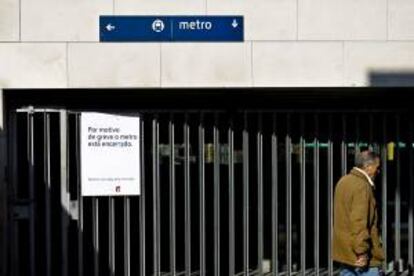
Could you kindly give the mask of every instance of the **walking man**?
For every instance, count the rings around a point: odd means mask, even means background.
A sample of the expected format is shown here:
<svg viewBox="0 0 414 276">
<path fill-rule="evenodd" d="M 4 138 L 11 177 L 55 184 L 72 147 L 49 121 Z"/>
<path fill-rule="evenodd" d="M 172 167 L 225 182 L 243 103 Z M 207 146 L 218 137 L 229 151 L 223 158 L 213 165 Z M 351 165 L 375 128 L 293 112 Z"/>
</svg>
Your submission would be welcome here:
<svg viewBox="0 0 414 276">
<path fill-rule="evenodd" d="M 371 151 L 362 151 L 356 155 L 355 167 L 346 175 L 341 178 L 337 184 L 335 189 L 334 204 L 334 222 L 333 245 L 333 259 L 341 265 L 341 276 L 361 275 L 362 276 L 373 276 L 380 275 L 380 268 L 384 258 L 384 254 L 377 225 L 378 219 L 377 207 L 374 195 L 374 191 L 375 187 L 374 180 L 379 171 L 380 159 L 378 155 Z"/>
</svg>

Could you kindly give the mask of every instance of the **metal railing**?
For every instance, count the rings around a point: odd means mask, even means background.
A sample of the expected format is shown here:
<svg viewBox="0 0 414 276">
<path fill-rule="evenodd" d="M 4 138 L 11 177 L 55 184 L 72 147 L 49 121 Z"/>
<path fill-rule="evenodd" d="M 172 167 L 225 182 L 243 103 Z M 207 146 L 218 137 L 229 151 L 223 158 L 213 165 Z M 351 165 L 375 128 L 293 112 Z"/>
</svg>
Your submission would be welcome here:
<svg viewBox="0 0 414 276">
<path fill-rule="evenodd" d="M 9 263 L 10 275 L 256 275 L 335 275 L 339 270 L 330 258 L 333 220 L 333 193 L 336 181 L 352 167 L 355 153 L 368 147 L 382 155 L 382 175 L 376 181 L 378 196 L 381 200 L 382 234 L 387 257 L 384 267 L 390 274 L 412 273 L 414 248 L 413 219 L 414 186 L 413 163 L 413 117 L 406 113 L 374 111 L 311 111 L 251 110 L 234 111 L 136 111 L 142 115 L 141 131 L 142 149 L 142 180 L 141 195 L 133 197 L 80 197 L 80 113 L 76 111 L 27 108 L 11 111 L 9 123 L 10 173 L 9 200 L 10 211 L 9 230 Z"/>
</svg>

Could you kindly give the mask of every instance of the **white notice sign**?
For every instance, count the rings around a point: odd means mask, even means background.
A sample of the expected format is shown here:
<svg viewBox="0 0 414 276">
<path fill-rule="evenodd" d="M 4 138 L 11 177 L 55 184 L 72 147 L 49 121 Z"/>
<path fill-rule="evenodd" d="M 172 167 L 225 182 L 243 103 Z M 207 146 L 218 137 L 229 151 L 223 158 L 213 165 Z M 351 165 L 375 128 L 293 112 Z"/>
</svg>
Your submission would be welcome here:
<svg viewBox="0 0 414 276">
<path fill-rule="evenodd" d="M 140 195 L 140 117 L 136 117 L 95 113 L 81 113 L 81 184 L 83 196 L 105 196 L 136 195 Z"/>
</svg>

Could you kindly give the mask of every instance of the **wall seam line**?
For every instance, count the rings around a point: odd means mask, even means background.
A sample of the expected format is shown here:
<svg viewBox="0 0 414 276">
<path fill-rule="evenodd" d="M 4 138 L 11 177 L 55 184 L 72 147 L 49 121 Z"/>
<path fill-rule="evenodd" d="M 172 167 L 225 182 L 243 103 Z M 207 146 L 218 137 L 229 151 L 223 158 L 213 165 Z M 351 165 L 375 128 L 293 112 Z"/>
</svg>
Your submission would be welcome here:
<svg viewBox="0 0 414 276">
<path fill-rule="evenodd" d="M 19 40 L 21 43 L 22 39 L 21 35 L 22 31 L 22 0 L 19 0 Z"/>
<path fill-rule="evenodd" d="M 298 42 L 299 38 L 299 0 L 296 0 L 296 39 Z"/>
<path fill-rule="evenodd" d="M 345 86 L 346 81 L 345 78 L 345 74 L 346 76 L 345 72 L 346 68 L 345 67 L 345 41 L 343 41 L 342 44 L 342 84 L 344 88 Z"/>
<path fill-rule="evenodd" d="M 389 39 L 389 0 L 386 0 L 386 41 L 390 40 Z"/>
<path fill-rule="evenodd" d="M 340 39 L 324 40 L 320 39 L 304 40 L 299 40 L 299 42 L 304 43 L 329 43 L 329 42 L 333 43 L 337 42 L 340 43 L 343 41 L 357 43 L 401 43 L 414 44 L 414 38 L 409 39 L 392 39 L 388 40 L 380 39 L 365 39 L 367 40 L 347 39 L 346 40 Z M 28 44 L 28 43 L 33 44 L 42 44 L 46 43 L 51 44 L 74 43 L 79 44 L 84 44 L 99 43 L 99 37 L 98 40 L 85 40 L 81 41 L 69 40 L 56 40 L 52 41 L 38 40 L 23 40 L 20 42 Z M 244 42 L 265 43 L 287 43 L 298 42 L 294 39 L 290 40 L 282 40 L 262 39 L 258 40 L 252 39 L 245 39 Z M 19 41 L 1 40 L 0 39 L 0 43 L 5 44 L 14 44 L 19 43 Z M 149 44 L 154 42 L 147 42 L 141 44 Z"/>
<path fill-rule="evenodd" d="M 250 52 L 251 50 L 251 86 L 253 87 L 255 86 L 254 75 L 254 62 L 253 53 L 254 53 L 253 49 L 253 45 L 254 45 L 253 41 L 249 42 L 251 43 Z"/>
<path fill-rule="evenodd" d="M 70 86 L 69 68 L 69 44 L 67 41 L 66 46 L 66 87 L 69 88 Z"/>
<path fill-rule="evenodd" d="M 161 88 L 163 86 L 162 79 L 162 43 L 159 43 L 159 56 L 160 54 L 159 63 L 159 84 Z"/>
<path fill-rule="evenodd" d="M 208 0 L 205 0 L 205 14 L 208 15 Z"/>
</svg>

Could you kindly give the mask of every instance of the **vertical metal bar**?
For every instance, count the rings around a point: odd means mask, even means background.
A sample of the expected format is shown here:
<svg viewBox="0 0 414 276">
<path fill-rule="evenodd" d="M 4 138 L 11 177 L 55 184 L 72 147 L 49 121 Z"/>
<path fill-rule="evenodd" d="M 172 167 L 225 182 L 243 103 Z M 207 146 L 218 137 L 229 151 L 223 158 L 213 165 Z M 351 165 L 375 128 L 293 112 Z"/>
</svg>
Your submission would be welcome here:
<svg viewBox="0 0 414 276">
<path fill-rule="evenodd" d="M 228 160 L 229 176 L 229 275 L 232 276 L 235 274 L 235 202 L 234 179 L 234 137 L 233 124 L 232 121 L 228 130 L 228 134 L 229 156 Z"/>
<path fill-rule="evenodd" d="M 114 197 L 109 197 L 108 200 L 108 234 L 109 254 L 108 253 L 109 261 L 108 259 L 109 266 L 109 275 L 111 276 L 115 276 L 116 269 L 115 256 L 115 201 Z"/>
<path fill-rule="evenodd" d="M 0 200 L 0 213 L 3 213 L 0 216 L 0 225 L 1 231 L 0 238 L 0 242 L 2 245 L 0 249 L 0 262 L 2 265 L 0 268 L 0 275 L 4 275 L 9 274 L 9 264 L 8 262 L 9 258 L 8 251 L 10 247 L 9 244 L 8 233 L 10 222 L 8 214 L 9 214 L 9 203 L 10 198 L 8 197 L 10 194 L 9 188 L 9 184 L 10 179 L 8 177 L 9 175 L 10 161 L 8 153 L 9 151 L 8 146 L 10 142 L 8 139 L 11 137 L 7 135 L 6 131 L 5 131 L 0 139 L 0 151 L 2 167 L 3 169 L 2 180 L 7 179 L 7 184 L 5 180 L 0 186 L 1 191 Z M 9 121 L 4 117 L 2 119 L 4 123 L 2 126 L 3 130 L 5 130 L 9 131 Z M 0 92 L 0 97 L 3 98 L 3 92 Z M 6 114 L 9 116 L 9 113 Z"/>
<path fill-rule="evenodd" d="M 199 136 L 199 183 L 200 189 L 199 193 L 200 219 L 199 223 L 200 255 L 200 275 L 203 276 L 206 274 L 206 252 L 205 254 L 206 246 L 206 242 L 205 235 L 206 237 L 205 226 L 205 146 L 204 148 L 205 142 L 205 132 L 203 118 L 203 114 L 201 114 L 198 136 Z"/>
<path fill-rule="evenodd" d="M 124 228 L 123 226 L 124 234 L 124 275 L 126 276 L 130 276 L 131 274 L 131 264 L 130 266 L 131 255 L 130 240 L 131 242 L 130 231 L 130 198 L 125 196 L 124 201 Z"/>
<path fill-rule="evenodd" d="M 18 191 L 18 155 L 17 144 L 18 138 L 17 115 L 16 111 L 10 114 L 10 138 L 9 142 L 11 143 L 10 160 L 12 160 L 11 165 L 11 174 L 12 172 L 10 196 L 12 200 L 16 200 Z M 14 276 L 20 275 L 19 248 L 19 241 L 18 236 L 19 228 L 18 221 L 15 220 L 10 223 L 9 235 L 11 240 L 10 244 L 11 248 L 11 252 L 10 261 L 11 261 L 10 268 L 11 275 Z"/>
<path fill-rule="evenodd" d="M 395 201 L 395 254 L 395 258 L 398 263 L 401 258 L 401 201 L 401 196 L 400 192 L 401 182 L 400 159 L 400 150 L 399 146 L 400 140 L 400 116 L 396 115 L 395 119 L 396 129 L 396 147 L 395 151 L 396 157 L 396 178 Z"/>
<path fill-rule="evenodd" d="M 333 227 L 333 184 L 334 186 L 333 179 L 333 147 L 332 134 L 333 136 L 332 129 L 332 121 L 333 119 L 331 113 L 329 116 L 329 129 L 328 152 L 328 207 L 328 251 L 327 249 L 328 254 L 327 259 L 328 257 L 328 275 L 333 275 L 332 247 Z"/>
<path fill-rule="evenodd" d="M 160 218 L 160 196 L 159 167 L 159 125 L 158 118 L 154 118 L 152 121 L 152 159 L 153 187 L 153 248 L 153 267 L 154 275 L 160 275 L 161 271 L 160 264 Z"/>
<path fill-rule="evenodd" d="M 115 276 L 116 271 L 115 248 L 115 216 L 115 201 L 114 197 L 108 197 L 108 253 L 109 275 L 111 276 Z"/>
<path fill-rule="evenodd" d="M 319 276 L 320 254 L 320 206 L 319 202 L 320 194 L 320 165 L 319 156 L 320 152 L 319 147 L 319 141 L 318 137 L 319 133 L 319 118 L 316 113 L 314 118 L 315 124 L 315 135 L 314 139 L 313 160 L 313 168 L 314 186 L 315 184 L 314 193 L 314 215 L 315 219 L 314 230 L 314 258 L 315 276 Z"/>
<path fill-rule="evenodd" d="M 370 148 L 374 146 L 372 144 L 374 140 L 374 122 L 373 113 L 370 113 L 369 116 L 369 146 Z M 373 149 L 374 148 L 370 149 L 373 150 Z"/>
<path fill-rule="evenodd" d="M 220 276 L 220 147 L 218 123 L 218 114 L 216 114 L 215 122 L 213 130 L 214 156 L 214 173 L 213 171 L 214 177 L 214 271 L 214 275 Z"/>
<path fill-rule="evenodd" d="M 36 209 L 35 198 L 35 172 L 34 168 L 35 164 L 34 157 L 34 116 L 32 112 L 29 112 L 27 116 L 27 122 L 28 144 L 27 153 L 29 164 L 28 172 L 30 208 L 29 213 L 29 238 L 30 244 L 29 251 L 30 261 L 29 259 L 30 275 L 36 275 L 36 259 L 35 261 L 36 253 L 36 241 L 35 236 L 36 218 L 36 214 L 35 207 Z"/>
<path fill-rule="evenodd" d="M 99 276 L 100 274 L 99 265 L 100 259 L 99 232 L 99 199 L 95 197 L 95 198 L 92 199 L 93 205 L 92 209 L 93 225 L 93 247 L 94 249 L 93 256 L 94 276 Z"/>
<path fill-rule="evenodd" d="M 386 122 L 387 118 L 385 113 L 382 121 L 383 139 L 382 143 L 381 162 L 381 168 L 382 202 L 382 231 L 383 247 L 385 255 L 385 258 L 383 266 L 384 271 L 386 271 L 387 267 L 387 210 L 387 137 Z"/>
<path fill-rule="evenodd" d="M 304 121 L 305 119 L 303 113 L 301 116 L 301 127 L 300 150 L 300 182 L 301 188 L 300 192 L 301 200 L 300 198 L 301 214 L 301 244 L 300 248 L 301 248 L 300 256 L 301 260 L 301 274 L 304 275 L 306 274 L 306 146 L 306 141 L 304 135 L 305 135 L 304 130 Z"/>
<path fill-rule="evenodd" d="M 83 259 L 83 237 L 84 227 L 83 204 L 83 198 L 81 192 L 81 169 L 80 146 L 80 115 L 76 113 L 75 124 L 75 135 L 76 133 L 75 141 L 76 155 L 75 153 L 76 158 L 77 178 L 78 200 L 78 234 L 77 232 L 78 238 L 78 275 L 83 276 L 84 272 Z"/>
<path fill-rule="evenodd" d="M 287 116 L 287 132 L 285 140 L 285 151 L 286 173 L 286 252 L 287 274 L 289 276 L 292 274 L 292 159 L 291 155 L 292 151 L 292 143 L 290 133 L 291 129 L 290 128 L 290 121 L 291 117 L 289 113 Z"/>
<path fill-rule="evenodd" d="M 354 152 L 354 161 L 356 161 L 356 157 L 357 155 L 360 151 L 360 119 L 359 114 L 356 114 L 355 121 L 355 128 L 356 138 Z"/>
<path fill-rule="evenodd" d="M 258 274 L 262 276 L 263 270 L 263 257 L 264 253 L 263 244 L 263 143 L 262 122 L 263 118 L 260 112 L 258 119 L 258 124 L 259 128 L 257 134 L 257 181 L 258 185 L 257 189 L 258 195 L 257 221 L 258 225 L 257 224 L 258 238 L 258 251 L 257 255 L 258 269 Z"/>
<path fill-rule="evenodd" d="M 185 193 L 185 272 L 186 276 L 191 276 L 191 212 L 190 189 L 190 131 L 188 123 L 188 113 L 186 115 L 184 126 L 184 171 L 185 179 L 184 177 Z"/>
<path fill-rule="evenodd" d="M 145 123 L 143 118 L 141 118 L 140 123 L 141 149 L 140 154 L 141 152 L 141 166 L 140 170 L 141 176 L 141 192 L 139 204 L 139 216 L 140 234 L 139 232 L 140 240 L 140 248 L 139 252 L 140 258 L 140 275 L 146 275 L 146 226 L 145 199 L 146 195 L 145 182 L 145 134 L 144 129 Z"/>
<path fill-rule="evenodd" d="M 69 186 L 68 176 L 69 178 L 68 165 L 68 139 L 67 135 L 68 133 L 67 110 L 61 110 L 60 113 L 60 170 L 61 196 L 61 250 L 61 276 L 68 276 L 68 237 L 69 215 L 69 206 L 70 200 L 69 189 L 68 184 Z"/>
<path fill-rule="evenodd" d="M 45 225 L 46 255 L 46 276 L 51 276 L 51 187 L 50 152 L 51 154 L 50 145 L 50 113 L 43 113 L 44 125 L 44 171 L 45 195 L 44 193 L 45 201 Z"/>
<path fill-rule="evenodd" d="M 271 151 L 272 157 L 271 156 L 272 175 L 272 276 L 278 276 L 278 244 L 279 246 L 278 239 L 278 154 L 276 122 L 276 113 L 273 116 L 273 132 L 271 138 Z"/>
<path fill-rule="evenodd" d="M 341 152 L 341 173 L 342 175 L 346 175 L 347 171 L 347 143 L 346 130 L 347 132 L 346 123 L 346 116 L 344 113 L 342 116 L 342 133 Z"/>
<path fill-rule="evenodd" d="M 413 144 L 414 132 L 413 121 L 411 120 L 409 124 L 409 141 L 407 145 L 409 153 L 409 192 L 409 199 L 408 222 L 408 237 L 409 241 L 408 248 L 408 262 L 412 270 L 414 267 L 414 211 L 414 170 L 413 172 L 414 164 Z"/>
<path fill-rule="evenodd" d="M 242 137 L 243 135 L 243 265 L 244 275 L 250 275 L 249 268 L 249 138 L 247 118 L 247 112 L 244 115 L 244 127 Z"/>
<path fill-rule="evenodd" d="M 170 222 L 169 220 L 170 226 L 170 267 L 170 271 L 172 274 L 174 276 L 176 275 L 176 212 L 175 208 L 176 204 L 175 187 L 175 127 L 172 115 L 171 116 L 169 126 L 169 143 L 170 149 L 169 172 L 169 176 L 170 182 L 169 180 L 170 187 L 169 185 L 170 193 Z"/>
</svg>

